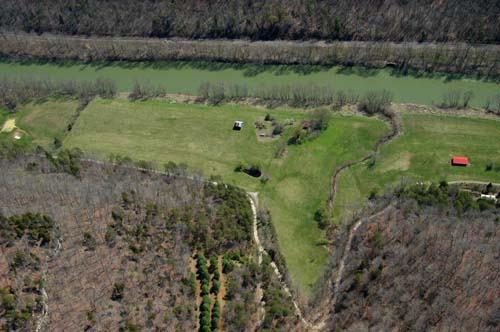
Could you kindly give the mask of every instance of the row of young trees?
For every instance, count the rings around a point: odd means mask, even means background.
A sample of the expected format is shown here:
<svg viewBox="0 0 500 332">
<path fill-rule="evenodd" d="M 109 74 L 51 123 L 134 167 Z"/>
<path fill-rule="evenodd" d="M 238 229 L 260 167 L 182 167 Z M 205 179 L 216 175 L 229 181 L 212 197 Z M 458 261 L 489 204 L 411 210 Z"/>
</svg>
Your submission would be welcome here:
<svg viewBox="0 0 500 332">
<path fill-rule="evenodd" d="M 199 96 L 212 104 L 218 104 L 229 101 L 235 101 L 247 98 L 255 98 L 269 103 L 288 104 L 294 106 L 313 107 L 331 105 L 339 107 L 348 104 L 356 103 L 360 100 L 360 96 L 352 91 L 337 90 L 329 86 L 307 85 L 303 84 L 262 86 L 251 88 L 243 84 L 236 84 L 220 82 L 216 83 L 206 82 L 202 82 L 199 88 Z"/>
<path fill-rule="evenodd" d="M 290 42 L 284 41 L 262 42 L 219 40 L 170 40 L 139 38 L 119 38 L 60 36 L 4 33 L 0 35 L 0 56 L 28 59 L 71 59 L 87 61 L 104 61 L 117 60 L 148 61 L 169 60 L 212 61 L 228 63 L 281 64 L 291 65 L 358 66 L 373 68 L 391 67 L 400 73 L 405 74 L 413 70 L 420 70 L 428 72 L 443 72 L 457 74 L 479 75 L 497 79 L 500 75 L 499 47 L 495 45 L 478 46 L 465 44 L 424 44 L 404 43 L 400 44 L 381 42 Z"/>
<path fill-rule="evenodd" d="M 199 87 L 198 93 L 201 98 L 214 105 L 230 101 L 237 101 L 249 98 L 254 98 L 274 106 L 284 104 L 300 107 L 314 107 L 327 106 L 340 107 L 349 104 L 357 104 L 360 111 L 369 115 L 380 114 L 388 116 L 389 106 L 394 97 L 393 93 L 384 89 L 380 90 L 370 90 L 363 94 L 356 93 L 351 90 L 346 91 L 327 86 L 295 84 L 291 85 L 278 85 L 249 87 L 244 84 L 237 84 L 221 82 L 214 83 L 210 82 L 202 82 Z M 470 106 L 470 102 L 475 96 L 473 91 L 449 90 L 442 94 L 442 101 L 435 105 L 441 108 L 466 108 Z M 500 93 L 487 99 L 482 108 L 493 113 L 500 114 Z"/>
<path fill-rule="evenodd" d="M 105 98 L 111 98 L 115 96 L 116 92 L 116 83 L 112 80 L 103 78 L 99 78 L 93 81 L 77 80 L 64 80 L 49 78 L 34 77 L 28 78 L 16 78 L 2 77 L 0 80 L 0 106 L 3 106 L 10 110 L 15 110 L 17 105 L 38 99 L 43 99 L 48 97 L 59 98 L 74 98 L 89 99 L 98 96 Z"/>
<path fill-rule="evenodd" d="M 129 94 L 128 99 L 133 101 L 138 100 L 143 100 L 162 97 L 166 95 L 166 90 L 164 86 L 158 85 L 154 85 L 148 81 L 138 80 L 134 80 L 133 85 L 132 92 Z"/>
<path fill-rule="evenodd" d="M 456 109 L 467 108 L 470 106 L 470 102 L 475 96 L 474 92 L 470 90 L 465 91 L 459 90 L 449 90 L 443 93 L 441 102 L 437 106 L 444 109 L 449 108 Z M 487 98 L 482 107 L 487 111 L 494 114 L 500 115 L 500 94 L 496 94 Z"/>
<path fill-rule="evenodd" d="M 229 3 L 223 0 L 205 1 L 174 1 L 151 0 L 144 1 L 118 0 L 99 1 L 57 0 L 3 0 L 0 15 L 0 26 L 6 29 L 40 33 L 49 32 L 76 35 L 88 35 L 201 38 L 250 38 L 255 40 L 306 39 L 341 40 L 425 41 L 439 41 L 448 42 L 465 41 L 475 43 L 500 43 L 500 29 L 498 23 L 500 8 L 498 1 L 436 0 L 421 1 L 365 0 L 308 1 L 294 0 L 258 0 L 254 1 L 234 0 Z"/>
<path fill-rule="evenodd" d="M 207 268 L 207 260 L 201 250 L 198 254 L 196 266 L 198 272 L 198 276 L 201 286 L 200 288 L 202 301 L 200 306 L 199 327 L 200 325 L 199 332 L 215 332 L 219 331 L 219 327 L 221 316 L 221 307 L 218 299 L 218 295 L 220 287 L 220 272 L 218 266 L 218 260 L 217 256 L 212 256 L 210 260 L 210 266 Z M 211 303 L 210 294 L 213 294 L 215 301 L 211 310 Z M 212 283 L 212 287 L 210 287 L 210 283 Z"/>
</svg>

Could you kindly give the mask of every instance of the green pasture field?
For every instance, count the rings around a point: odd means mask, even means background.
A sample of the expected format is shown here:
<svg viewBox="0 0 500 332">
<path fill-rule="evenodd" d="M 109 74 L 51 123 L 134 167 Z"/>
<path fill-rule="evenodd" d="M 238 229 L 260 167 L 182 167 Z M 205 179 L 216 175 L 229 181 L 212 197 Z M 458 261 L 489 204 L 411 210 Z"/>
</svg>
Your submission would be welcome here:
<svg viewBox="0 0 500 332">
<path fill-rule="evenodd" d="M 348 161 L 357 159 L 367 154 L 378 139 L 388 132 L 387 124 L 375 118 L 341 115 L 334 115 L 327 130 L 318 137 L 299 146 L 288 146 L 285 154 L 280 158 L 275 158 L 275 152 L 283 139 L 259 139 L 254 124 L 256 120 L 263 120 L 268 112 L 282 121 L 288 119 L 298 121 L 306 117 L 305 111 L 287 108 L 271 110 L 235 105 L 212 106 L 180 104 L 160 101 L 130 102 L 124 99 L 95 100 L 82 112 L 73 129 L 62 141 L 65 148 L 79 147 L 87 153 L 105 159 L 112 153 L 155 162 L 158 168 L 169 161 L 186 164 L 192 169 L 202 170 L 205 176 L 220 175 L 225 181 L 259 193 L 260 204 L 270 210 L 280 246 L 295 286 L 305 294 L 310 294 L 311 289 L 325 265 L 328 254 L 324 246 L 324 234 L 313 219 L 314 212 L 324 206 L 330 187 L 330 179 L 334 169 Z M 494 120 L 402 112 L 404 134 L 382 147 L 373 166 L 367 162 L 345 170 L 339 178 L 334 214 L 338 222 L 361 206 L 372 189 L 381 191 L 407 177 L 408 181 L 471 180 L 500 182 L 500 121 Z M 76 102 L 49 101 L 42 103 L 33 103 L 20 107 L 15 122 L 35 143 L 51 146 L 55 137 L 62 137 L 69 120 L 76 110 Z M 264 174 L 271 179 L 266 183 L 233 170 L 241 162 L 260 165 Z M 469 167 L 452 167 L 448 162 L 453 155 L 467 155 L 472 163 Z M 234 120 L 244 120 L 243 131 L 232 131 Z M 493 170 L 486 172 L 486 165 L 491 160 L 494 164 Z M 10 115 L 0 112 L 3 123 Z M 285 128 L 285 136 L 291 131 L 292 126 Z"/>
<path fill-rule="evenodd" d="M 45 101 L 47 102 L 31 103 L 18 107 L 16 114 L 16 126 L 27 132 L 32 142 L 45 148 L 52 147 L 56 137 L 62 140 L 68 125 L 75 113 L 78 105 L 78 101 Z"/>
<path fill-rule="evenodd" d="M 197 62 L 168 61 L 144 62 L 102 62 L 86 63 L 70 61 L 58 61 L 54 62 L 34 61 L 18 62 L 4 59 L 0 64 L 0 76 L 23 77 L 37 76 L 67 79 L 95 79 L 101 76 L 116 80 L 119 92 L 131 92 L 134 79 L 148 80 L 152 83 L 164 86 L 169 93 L 198 94 L 198 89 L 201 82 L 225 82 L 243 84 L 254 86 L 297 84 L 328 86 L 345 91 L 353 91 L 357 94 L 362 94 L 368 90 L 379 89 L 386 89 L 394 93 L 394 102 L 402 102 L 424 104 L 441 103 L 443 93 L 450 90 L 473 91 L 475 96 L 470 104 L 477 107 L 483 107 L 486 100 L 500 92 L 500 84 L 492 82 L 486 82 L 469 78 L 455 78 L 444 75 L 413 75 L 401 76 L 389 70 L 378 70 L 358 68 L 325 67 L 315 66 L 255 65 Z"/>
<path fill-rule="evenodd" d="M 255 108 L 239 106 L 228 106 L 212 107 L 201 105 L 176 104 L 159 101 L 131 102 L 124 100 L 94 100 L 82 113 L 72 131 L 64 141 L 65 148 L 78 147 L 101 158 L 106 158 L 112 153 L 128 156 L 136 160 L 154 161 L 160 168 L 169 161 L 187 164 L 191 169 L 202 170 L 206 176 L 217 175 L 223 176 L 226 182 L 235 183 L 249 190 L 257 190 L 261 182 L 245 174 L 233 171 L 241 161 L 248 164 L 259 164 L 264 168 L 274 154 L 278 140 L 259 142 L 254 125 L 255 121 L 263 119 L 268 111 Z M 287 118 L 298 120 L 304 118 L 304 113 L 295 111 L 274 111 L 273 113 L 280 120 Z M 240 131 L 233 131 L 232 128 L 235 120 L 244 121 L 244 128 Z"/>
<path fill-rule="evenodd" d="M 367 197 L 367 193 L 374 189 L 382 191 L 389 185 L 397 185 L 402 178 L 411 181 L 444 181 L 471 180 L 493 182 L 500 182 L 500 120 L 495 120 L 442 115 L 416 114 L 403 112 L 404 134 L 382 147 L 374 165 L 367 163 L 357 165 L 343 172 L 339 179 L 339 189 L 336 201 L 335 215 L 340 216 L 345 216 L 360 206 L 363 198 Z M 451 166 L 450 161 L 453 155 L 461 155 L 469 157 L 470 165 L 466 167 Z M 487 172 L 486 167 L 490 160 L 494 163 L 493 170 Z"/>
<path fill-rule="evenodd" d="M 278 235 L 280 248 L 286 259 L 287 266 L 293 279 L 301 290 L 307 294 L 312 288 L 313 284 L 321 274 L 327 260 L 327 252 L 324 248 L 322 238 L 324 234 L 318 228 L 313 218 L 316 210 L 324 207 L 330 191 L 331 178 L 334 169 L 349 161 L 358 159 L 365 155 L 372 149 L 376 141 L 388 132 L 387 124 L 374 118 L 351 116 L 335 116 L 332 120 L 328 129 L 317 138 L 297 147 L 290 147 L 286 155 L 281 159 L 272 159 L 269 167 L 272 180 L 260 190 L 260 196 L 263 204 L 270 209 L 274 226 Z"/>
<path fill-rule="evenodd" d="M 234 183 L 250 191 L 260 191 L 260 203 L 270 209 L 280 245 L 293 279 L 302 291 L 309 293 L 312 285 L 318 278 L 327 260 L 327 252 L 322 243 L 323 232 L 319 230 L 313 218 L 315 210 L 322 207 L 328 195 L 330 178 L 334 168 L 349 160 L 357 158 L 367 153 L 375 143 L 388 130 L 385 122 L 372 118 L 335 116 L 327 130 L 318 138 L 299 146 L 289 146 L 286 154 L 277 160 L 274 156 L 280 140 L 259 141 L 254 124 L 258 120 L 262 120 L 268 111 L 249 107 L 231 105 L 216 107 L 197 105 L 173 104 L 157 101 L 137 102 L 133 103 L 123 100 L 98 100 L 91 103 L 82 114 L 71 132 L 64 141 L 64 146 L 68 148 L 77 147 L 104 158 L 111 153 L 127 155 L 135 159 L 153 160 L 160 165 L 169 161 L 186 164 L 193 168 L 202 170 L 205 175 L 221 175 L 226 182 Z M 240 161 L 250 164 L 260 164 L 263 172 L 271 177 L 270 181 L 264 185 L 260 180 L 234 170 Z M 304 118 L 305 113 L 288 110 L 276 110 L 270 112 L 280 120 Z M 244 120 L 243 131 L 233 131 L 232 127 L 234 120 Z"/>
</svg>

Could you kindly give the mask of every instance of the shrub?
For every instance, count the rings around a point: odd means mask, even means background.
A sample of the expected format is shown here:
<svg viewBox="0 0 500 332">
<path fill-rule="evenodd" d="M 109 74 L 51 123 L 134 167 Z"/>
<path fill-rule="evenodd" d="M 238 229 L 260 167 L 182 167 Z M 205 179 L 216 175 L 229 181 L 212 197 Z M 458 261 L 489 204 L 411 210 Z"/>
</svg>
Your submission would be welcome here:
<svg viewBox="0 0 500 332">
<path fill-rule="evenodd" d="M 96 241 L 92 235 L 90 233 L 86 232 L 83 234 L 84 238 L 82 244 L 85 248 L 86 246 L 86 250 L 92 251 L 96 249 Z"/>
<path fill-rule="evenodd" d="M 377 198 L 378 190 L 378 188 L 374 188 L 370 191 L 369 196 L 369 200 L 373 200 Z"/>
<path fill-rule="evenodd" d="M 55 139 L 54 137 L 54 142 L 53 142 L 55 150 L 56 149 L 58 149 L 62 147 L 62 142 L 60 138 L 56 137 Z"/>
<path fill-rule="evenodd" d="M 393 97 L 392 93 L 391 93 L 386 90 L 381 90 L 377 91 L 369 91 L 364 95 L 359 104 L 358 107 L 359 110 L 368 114 L 369 115 L 373 115 L 378 113 L 380 114 L 387 115 L 388 107 L 391 102 Z"/>
<path fill-rule="evenodd" d="M 274 117 L 269 114 L 271 113 L 267 113 L 264 120 L 267 121 L 271 121 L 275 119 Z"/>
<path fill-rule="evenodd" d="M 217 269 L 218 271 L 218 256 L 214 255 L 210 258 L 210 265 L 208 269 L 208 270 L 212 275 Z"/>
<path fill-rule="evenodd" d="M 461 91 L 457 90 L 450 90 L 443 93 L 441 107 L 446 108 L 456 108 L 460 105 L 461 101 L 462 95 Z"/>
<path fill-rule="evenodd" d="M 275 158 L 280 158 L 284 155 L 286 151 L 287 143 L 283 141 L 281 141 L 278 145 L 275 154 Z"/>
<path fill-rule="evenodd" d="M 125 285 L 122 283 L 115 283 L 113 287 L 113 289 L 111 299 L 114 301 L 120 301 L 123 299 L 124 295 Z"/>
<path fill-rule="evenodd" d="M 327 212 L 323 209 L 317 209 L 314 215 L 314 219 L 317 223 L 319 228 L 322 229 L 326 229 L 329 224 L 329 218 Z"/>
<path fill-rule="evenodd" d="M 467 108 L 471 99 L 474 98 L 474 92 L 469 90 L 469 91 L 464 92 L 463 97 L 463 104 L 462 104 L 464 108 Z"/>
<path fill-rule="evenodd" d="M 211 288 L 210 292 L 215 295 L 217 295 L 219 291 L 220 287 L 220 281 L 214 279 L 213 282 L 212 288 Z"/>
<path fill-rule="evenodd" d="M 273 128 L 272 135 L 275 136 L 282 134 L 283 130 L 284 130 L 284 126 L 282 124 L 278 123 L 276 123 Z"/>
<path fill-rule="evenodd" d="M 234 268 L 234 264 L 230 258 L 226 255 L 225 255 L 223 259 L 223 273 L 226 274 L 230 273 Z"/>
<path fill-rule="evenodd" d="M 110 225 L 108 225 L 106 230 L 105 237 L 106 244 L 111 248 L 114 247 L 117 236 L 118 235 L 115 229 Z"/>
<path fill-rule="evenodd" d="M 219 327 L 219 323 L 221 315 L 221 309 L 219 301 L 216 298 L 212 312 L 211 328 L 213 332 L 214 331 L 218 330 Z"/>
<path fill-rule="evenodd" d="M 238 165 L 235 167 L 234 171 L 237 172 L 242 172 L 248 167 L 246 163 L 243 161 L 239 161 Z"/>
<path fill-rule="evenodd" d="M 384 244 L 383 238 L 381 233 L 380 232 L 376 232 L 374 235 L 373 240 L 373 244 L 376 249 L 382 249 Z"/>
<path fill-rule="evenodd" d="M 288 144 L 291 145 L 298 145 L 302 144 L 306 141 L 308 134 L 309 133 L 300 126 L 297 126 L 294 130 L 291 136 L 288 140 Z"/>
<path fill-rule="evenodd" d="M 331 118 L 331 114 L 329 110 L 325 108 L 319 108 L 321 109 L 316 109 L 309 113 L 309 120 L 311 125 L 311 129 L 317 131 L 322 131 L 328 128 L 329 122 Z"/>
</svg>

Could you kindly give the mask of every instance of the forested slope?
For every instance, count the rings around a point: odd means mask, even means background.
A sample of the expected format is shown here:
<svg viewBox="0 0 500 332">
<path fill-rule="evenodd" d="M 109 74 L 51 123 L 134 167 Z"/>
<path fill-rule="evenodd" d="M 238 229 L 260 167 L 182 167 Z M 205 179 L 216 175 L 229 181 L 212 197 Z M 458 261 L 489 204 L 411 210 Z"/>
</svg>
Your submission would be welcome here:
<svg viewBox="0 0 500 332">
<path fill-rule="evenodd" d="M 222 256 L 224 262 L 218 272 L 226 292 L 221 322 L 227 331 L 242 331 L 251 325 L 257 304 L 253 302 L 258 272 L 252 258 L 252 213 L 245 192 L 231 186 L 206 184 L 200 177 L 165 176 L 132 169 L 80 161 L 73 153 L 60 154 L 57 159 L 26 156 L 0 160 L 0 330 L 15 331 L 61 331 L 195 331 L 198 323 L 195 277 L 189 267 L 193 253 L 203 251 L 212 260 Z M 216 328 L 221 318 L 220 314 L 208 314 L 208 324 Z M 218 293 L 219 289 L 212 288 L 210 294 Z M 214 294 L 207 301 L 214 303 Z M 215 274 L 213 265 L 209 270 Z"/>
<path fill-rule="evenodd" d="M 500 262 L 500 205 L 483 199 L 476 202 L 469 193 L 444 185 L 434 185 L 427 189 L 420 185 L 410 187 L 389 198 L 391 202 L 382 214 L 365 222 L 355 231 L 350 250 L 346 257 L 345 268 L 335 303 L 331 301 L 332 293 L 325 294 L 330 304 L 317 310 L 329 310 L 326 331 L 338 330 L 355 332 L 372 331 L 498 331 L 500 324 L 499 278 L 498 269 Z M 325 275 L 326 279 L 335 278 L 341 250 L 335 250 L 332 256 L 332 265 Z"/>
<path fill-rule="evenodd" d="M 78 0 L 3 0 L 0 15 L 0 26 L 5 29 L 39 33 L 44 32 L 85 35 L 203 38 L 249 38 L 257 40 L 292 39 L 356 40 L 361 41 L 421 41 L 488 43 L 500 43 L 500 2 L 493 0 L 443 0 L 417 0 L 413 1 L 393 0 L 330 0 L 326 1 L 316 0 L 261 0 L 253 1 L 241 0 L 225 1 L 221 0 L 207 1 L 170 1 L 150 0 L 146 1 L 118 0 L 103 1 L 97 0 L 82 1 Z"/>
</svg>

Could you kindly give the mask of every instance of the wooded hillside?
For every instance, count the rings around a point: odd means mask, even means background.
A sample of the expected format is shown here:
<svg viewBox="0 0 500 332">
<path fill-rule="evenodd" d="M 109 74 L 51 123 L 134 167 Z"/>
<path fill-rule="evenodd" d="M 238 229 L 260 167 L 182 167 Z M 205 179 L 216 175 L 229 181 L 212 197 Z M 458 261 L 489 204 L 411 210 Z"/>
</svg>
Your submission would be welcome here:
<svg viewBox="0 0 500 332">
<path fill-rule="evenodd" d="M 205 1 L 171 1 L 149 0 L 145 1 L 119 0 L 102 1 L 98 0 L 83 1 L 79 0 L 3 0 L 0 15 L 0 26 L 4 29 L 39 33 L 46 32 L 86 35 L 201 38 L 247 38 L 258 40 L 290 39 L 295 40 L 310 39 L 376 41 L 424 41 L 486 43 L 500 43 L 500 2 L 493 0 L 444 0 L 417 0 L 413 1 L 393 0 L 307 0 L 259 0 L 255 1 L 239 0 L 225 1 L 221 0 Z"/>
<path fill-rule="evenodd" d="M 331 308 L 328 315 L 328 331 L 339 330 L 352 332 L 377 331 L 497 331 L 500 326 L 499 276 L 498 271 L 500 246 L 500 205 L 490 200 L 481 199 L 477 201 L 466 191 L 459 190 L 444 183 L 427 188 L 417 185 L 405 189 L 391 198 L 391 205 L 380 215 L 363 223 L 355 232 L 350 250 L 346 257 L 345 268 L 336 299 L 332 304 L 330 293 L 324 295 L 330 298 Z M 325 275 L 327 279 L 335 275 L 342 250 L 334 250 L 331 267 Z"/>
<path fill-rule="evenodd" d="M 212 261 L 223 255 L 223 267 L 219 273 L 226 293 L 224 307 L 212 315 L 213 327 L 222 319 L 226 331 L 243 331 L 252 322 L 251 318 L 256 311 L 254 299 L 257 268 L 252 258 L 253 241 L 251 236 L 252 214 L 246 193 L 232 186 L 207 184 L 200 176 L 159 175 L 129 168 L 86 162 L 72 156 L 69 161 L 61 154 L 56 159 L 33 156 L 19 156 L 13 159 L 0 159 L 0 331 L 28 331 L 39 327 L 44 331 L 195 331 L 197 324 L 196 280 L 189 267 L 193 252 L 203 250 Z"/>
</svg>

